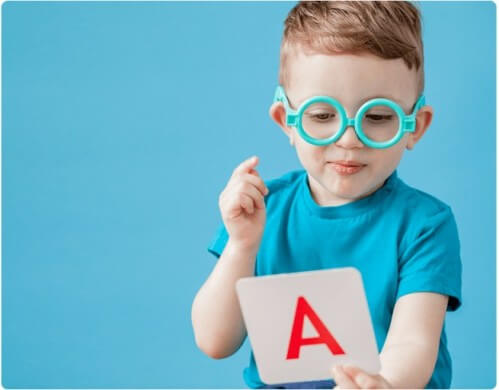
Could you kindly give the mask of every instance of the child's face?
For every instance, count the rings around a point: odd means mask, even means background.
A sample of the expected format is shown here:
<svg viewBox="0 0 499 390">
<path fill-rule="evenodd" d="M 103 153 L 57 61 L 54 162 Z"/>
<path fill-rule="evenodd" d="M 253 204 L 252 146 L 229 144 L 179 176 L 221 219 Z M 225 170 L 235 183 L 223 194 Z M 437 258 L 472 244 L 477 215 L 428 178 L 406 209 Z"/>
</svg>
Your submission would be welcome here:
<svg viewBox="0 0 499 390">
<path fill-rule="evenodd" d="M 353 128 L 349 127 L 338 141 L 326 146 L 316 146 L 308 143 L 299 136 L 296 128 L 286 126 L 283 103 L 274 103 L 270 110 L 270 115 L 283 129 L 296 149 L 298 157 L 308 174 L 311 193 L 319 205 L 340 205 L 367 196 L 379 188 L 398 165 L 405 148 L 411 149 L 430 124 L 432 116 L 432 108 L 425 105 L 418 113 L 415 133 L 406 133 L 398 143 L 388 149 L 375 149 L 365 146 L 357 137 Z M 291 107 L 295 110 L 308 98 L 319 95 L 326 95 L 337 99 L 344 107 L 349 118 L 353 118 L 361 105 L 366 101 L 375 97 L 384 97 L 393 100 L 401 106 L 406 114 L 410 114 L 417 99 L 417 81 L 415 69 L 409 70 L 402 59 L 387 60 L 368 54 L 306 55 L 299 52 L 288 61 L 290 79 L 286 92 Z M 356 168 L 349 168 L 343 165 L 361 165 Z"/>
</svg>

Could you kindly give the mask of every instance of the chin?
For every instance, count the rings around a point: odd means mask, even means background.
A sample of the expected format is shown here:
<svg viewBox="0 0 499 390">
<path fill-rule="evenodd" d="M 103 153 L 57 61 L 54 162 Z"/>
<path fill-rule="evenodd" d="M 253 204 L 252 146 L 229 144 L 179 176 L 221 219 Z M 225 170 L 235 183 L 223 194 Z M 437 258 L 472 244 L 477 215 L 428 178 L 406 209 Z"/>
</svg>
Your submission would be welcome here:
<svg viewBox="0 0 499 390">
<path fill-rule="evenodd" d="M 356 188 L 356 186 L 341 186 L 341 188 L 338 188 L 338 186 L 336 186 L 332 188 L 328 188 L 329 192 L 335 195 L 336 197 L 344 199 L 349 201 L 353 201 L 363 196 L 364 195 L 362 194 L 366 192 L 361 190 L 363 189 Z"/>
<path fill-rule="evenodd" d="M 337 196 L 352 201 L 360 199 L 370 195 L 374 192 L 373 190 L 377 186 L 373 186 L 371 182 L 367 182 L 366 180 L 348 181 L 341 180 L 336 182 L 328 189 Z"/>
<path fill-rule="evenodd" d="M 330 191 L 338 196 L 350 198 L 354 197 L 362 193 L 363 188 L 359 185 L 360 183 L 353 181 L 339 179 L 336 179 L 328 186 Z"/>
</svg>

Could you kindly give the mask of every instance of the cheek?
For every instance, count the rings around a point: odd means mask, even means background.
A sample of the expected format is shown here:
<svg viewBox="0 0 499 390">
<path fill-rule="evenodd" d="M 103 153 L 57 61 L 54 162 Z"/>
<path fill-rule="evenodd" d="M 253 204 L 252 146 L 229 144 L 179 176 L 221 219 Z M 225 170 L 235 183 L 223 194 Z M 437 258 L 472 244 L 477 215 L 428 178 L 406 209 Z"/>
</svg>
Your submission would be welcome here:
<svg viewBox="0 0 499 390">
<path fill-rule="evenodd" d="M 295 145 L 298 157 L 302 164 L 307 170 L 312 171 L 316 170 L 323 163 L 324 159 L 324 147 L 320 147 L 312 145 L 301 139 L 295 141 Z"/>
</svg>

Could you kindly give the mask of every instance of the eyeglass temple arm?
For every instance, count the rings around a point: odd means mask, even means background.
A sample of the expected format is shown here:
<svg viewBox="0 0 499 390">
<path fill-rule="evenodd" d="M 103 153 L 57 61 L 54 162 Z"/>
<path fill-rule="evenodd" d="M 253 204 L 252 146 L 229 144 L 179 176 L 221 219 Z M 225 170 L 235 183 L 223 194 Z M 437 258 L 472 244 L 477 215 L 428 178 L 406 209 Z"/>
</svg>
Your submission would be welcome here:
<svg viewBox="0 0 499 390">
<path fill-rule="evenodd" d="M 421 107 L 425 106 L 425 97 L 422 93 L 415 104 L 412 114 L 406 116 L 404 120 L 403 128 L 405 132 L 414 132 L 416 128 L 416 116 Z"/>
<path fill-rule="evenodd" d="M 294 126 L 296 125 L 297 115 L 290 107 L 286 96 L 283 87 L 280 85 L 278 85 L 275 92 L 273 102 L 281 102 L 284 104 L 286 112 L 286 124 L 289 126 Z"/>
</svg>

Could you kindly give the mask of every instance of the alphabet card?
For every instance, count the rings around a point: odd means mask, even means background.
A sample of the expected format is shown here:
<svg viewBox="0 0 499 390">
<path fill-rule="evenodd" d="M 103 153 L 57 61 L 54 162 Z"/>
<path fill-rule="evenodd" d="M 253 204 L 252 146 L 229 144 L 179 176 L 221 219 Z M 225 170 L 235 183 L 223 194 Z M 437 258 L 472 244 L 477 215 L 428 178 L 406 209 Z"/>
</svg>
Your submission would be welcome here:
<svg viewBox="0 0 499 390">
<path fill-rule="evenodd" d="M 353 364 L 372 374 L 379 373 L 380 363 L 376 341 L 360 272 L 354 267 L 341 268 L 244 278 L 238 280 L 236 288 L 244 320 L 260 376 L 264 383 L 272 384 L 332 379 L 331 368 L 333 364 Z"/>
</svg>

